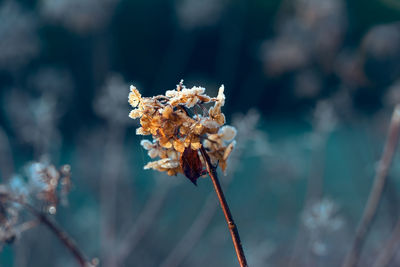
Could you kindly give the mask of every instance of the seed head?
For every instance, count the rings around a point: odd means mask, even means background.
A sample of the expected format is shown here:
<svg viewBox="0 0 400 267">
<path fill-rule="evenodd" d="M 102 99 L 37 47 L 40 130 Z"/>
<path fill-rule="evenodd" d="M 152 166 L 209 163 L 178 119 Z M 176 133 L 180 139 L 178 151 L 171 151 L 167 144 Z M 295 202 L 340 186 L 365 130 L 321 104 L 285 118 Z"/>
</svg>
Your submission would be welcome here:
<svg viewBox="0 0 400 267">
<path fill-rule="evenodd" d="M 193 182 L 202 174 L 201 170 L 204 163 L 196 161 L 196 164 L 191 165 L 189 158 L 181 159 L 187 155 L 191 155 L 191 158 L 203 158 L 194 156 L 193 152 L 199 155 L 199 149 L 204 146 L 213 164 L 219 164 L 224 172 L 227 166 L 227 160 L 235 144 L 234 139 L 237 130 L 233 127 L 225 125 L 225 117 L 221 110 L 225 103 L 224 86 L 220 87 L 217 97 L 213 98 L 205 94 L 205 88 L 195 86 L 189 89 L 185 87 L 182 80 L 174 90 L 167 90 L 165 94 L 152 97 L 143 97 L 135 87 L 131 86 L 128 101 L 133 108 L 129 115 L 133 119 L 140 119 L 140 127 L 135 131 L 139 135 L 152 135 L 153 141 L 144 140 L 140 143 L 147 151 L 150 158 L 160 158 L 159 160 L 150 162 L 144 166 L 144 169 L 154 169 L 160 171 L 166 171 L 168 175 L 185 174 L 192 173 L 195 177 L 189 177 Z M 187 170 L 194 166 L 196 166 L 196 170 Z"/>
</svg>

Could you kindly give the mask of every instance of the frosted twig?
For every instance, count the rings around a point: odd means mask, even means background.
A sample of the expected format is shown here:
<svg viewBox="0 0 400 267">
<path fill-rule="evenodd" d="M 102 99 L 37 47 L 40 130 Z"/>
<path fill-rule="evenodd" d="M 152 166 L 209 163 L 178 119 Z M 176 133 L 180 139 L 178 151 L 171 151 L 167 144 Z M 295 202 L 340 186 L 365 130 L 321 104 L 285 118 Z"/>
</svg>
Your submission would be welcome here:
<svg viewBox="0 0 400 267">
<path fill-rule="evenodd" d="M 399 219 L 394 229 L 390 238 L 386 241 L 377 257 L 375 262 L 372 267 L 384 267 L 388 266 L 400 245 L 400 219 Z"/>
<path fill-rule="evenodd" d="M 382 194 L 386 180 L 389 168 L 393 159 L 398 142 L 400 130 L 400 105 L 397 105 L 394 110 L 389 128 L 389 131 L 383 153 L 378 166 L 371 191 L 359 225 L 356 231 L 356 235 L 350 251 L 344 261 L 343 267 L 349 267 L 356 266 L 358 262 L 361 250 L 363 246 L 365 239 L 376 213 Z"/>
</svg>

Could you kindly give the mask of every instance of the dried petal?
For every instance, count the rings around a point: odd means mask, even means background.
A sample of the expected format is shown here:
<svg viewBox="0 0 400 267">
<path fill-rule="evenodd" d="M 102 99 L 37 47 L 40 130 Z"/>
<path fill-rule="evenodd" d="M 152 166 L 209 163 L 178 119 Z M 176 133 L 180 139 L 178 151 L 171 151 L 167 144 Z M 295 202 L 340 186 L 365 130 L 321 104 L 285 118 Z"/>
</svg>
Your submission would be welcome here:
<svg viewBox="0 0 400 267">
<path fill-rule="evenodd" d="M 181 153 L 184 152 L 185 146 L 183 142 L 181 140 L 177 139 L 178 140 L 174 140 L 173 144 L 175 149 L 176 150 Z"/>
<path fill-rule="evenodd" d="M 233 140 L 236 135 L 237 132 L 235 128 L 231 126 L 223 126 L 219 131 L 219 133 L 224 140 L 229 141 Z"/>
<path fill-rule="evenodd" d="M 235 146 L 236 142 L 231 142 L 233 143 L 230 143 L 227 147 L 224 152 L 223 159 L 225 161 L 226 161 L 233 150 L 234 146 Z"/>
<path fill-rule="evenodd" d="M 134 119 L 138 118 L 142 116 L 142 112 L 140 110 L 136 109 L 132 110 L 129 114 L 129 117 L 133 119 Z"/>
<path fill-rule="evenodd" d="M 130 87 L 131 92 L 129 93 L 128 100 L 131 106 L 135 108 L 136 107 L 138 106 L 141 100 L 141 95 L 137 89 L 132 84 Z"/>
</svg>

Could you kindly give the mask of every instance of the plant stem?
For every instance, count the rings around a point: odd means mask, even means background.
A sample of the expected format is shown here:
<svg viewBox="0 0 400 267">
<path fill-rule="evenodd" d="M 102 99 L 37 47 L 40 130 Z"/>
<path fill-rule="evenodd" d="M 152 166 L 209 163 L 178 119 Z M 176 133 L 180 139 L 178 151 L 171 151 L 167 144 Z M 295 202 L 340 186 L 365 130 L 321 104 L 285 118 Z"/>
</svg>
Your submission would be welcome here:
<svg viewBox="0 0 400 267">
<path fill-rule="evenodd" d="M 389 131 L 384 150 L 378 166 L 371 191 L 359 225 L 356 231 L 356 235 L 352 247 L 345 260 L 343 267 L 351 267 L 357 265 L 362 247 L 371 224 L 375 216 L 382 194 L 389 168 L 393 159 L 399 137 L 400 129 L 400 105 L 397 105 L 394 110 L 389 128 Z"/>
<path fill-rule="evenodd" d="M 226 200 L 217 176 L 216 168 L 212 164 L 208 155 L 204 147 L 200 147 L 200 151 L 206 164 L 207 170 L 212 181 L 222 209 L 229 228 L 239 263 L 241 267 L 248 267 L 246 260 L 240 239 L 239 234 L 237 227 L 234 222 L 233 218 Z"/>
<path fill-rule="evenodd" d="M 19 200 L 12 200 L 17 202 L 26 207 L 29 212 L 35 216 L 38 220 L 50 229 L 63 244 L 73 255 L 78 262 L 81 267 L 85 267 L 92 266 L 86 259 L 84 255 L 80 250 L 72 239 L 66 233 L 47 217 L 44 213 L 39 211 L 35 208 L 29 204 Z"/>
</svg>

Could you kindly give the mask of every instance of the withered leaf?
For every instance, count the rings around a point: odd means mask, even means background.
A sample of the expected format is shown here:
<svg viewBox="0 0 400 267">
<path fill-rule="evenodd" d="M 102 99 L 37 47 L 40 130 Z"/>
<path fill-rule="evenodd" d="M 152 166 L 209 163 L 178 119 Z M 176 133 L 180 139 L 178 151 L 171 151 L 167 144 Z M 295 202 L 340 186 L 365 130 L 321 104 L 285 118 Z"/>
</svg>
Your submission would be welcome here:
<svg viewBox="0 0 400 267">
<path fill-rule="evenodd" d="M 198 150 L 194 150 L 189 147 L 191 146 L 187 147 L 186 147 L 180 158 L 180 164 L 184 174 L 194 185 L 197 185 L 197 180 L 203 173 L 203 167 L 198 152 Z"/>
</svg>

